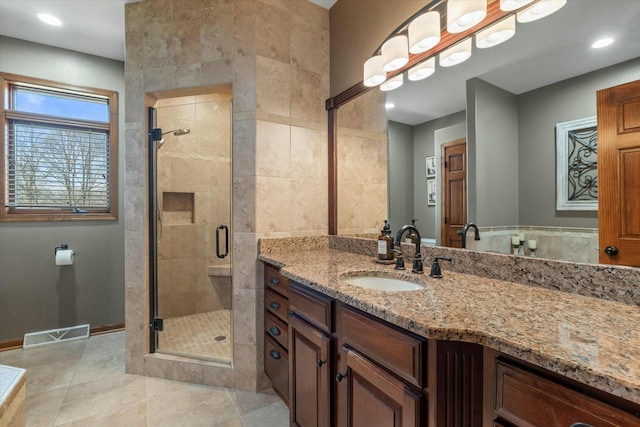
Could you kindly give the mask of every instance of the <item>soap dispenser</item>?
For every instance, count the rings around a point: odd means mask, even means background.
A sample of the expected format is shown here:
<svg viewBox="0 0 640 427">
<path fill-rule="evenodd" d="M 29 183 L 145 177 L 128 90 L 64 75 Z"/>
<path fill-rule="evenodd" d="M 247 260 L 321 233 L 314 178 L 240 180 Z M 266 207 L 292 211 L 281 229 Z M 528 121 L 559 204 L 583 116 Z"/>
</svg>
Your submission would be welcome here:
<svg viewBox="0 0 640 427">
<path fill-rule="evenodd" d="M 378 259 L 383 260 L 394 260 L 394 251 L 393 253 L 394 245 L 393 239 L 391 236 L 391 229 L 388 220 L 384 220 L 384 226 L 378 238 Z"/>
<path fill-rule="evenodd" d="M 415 245 L 417 243 L 418 237 L 414 230 L 409 230 L 409 231 L 406 235 L 404 242 L 405 243 L 409 244 L 413 244 Z M 418 219 L 412 219 L 412 224 L 415 228 L 415 224 L 417 220 Z"/>
</svg>

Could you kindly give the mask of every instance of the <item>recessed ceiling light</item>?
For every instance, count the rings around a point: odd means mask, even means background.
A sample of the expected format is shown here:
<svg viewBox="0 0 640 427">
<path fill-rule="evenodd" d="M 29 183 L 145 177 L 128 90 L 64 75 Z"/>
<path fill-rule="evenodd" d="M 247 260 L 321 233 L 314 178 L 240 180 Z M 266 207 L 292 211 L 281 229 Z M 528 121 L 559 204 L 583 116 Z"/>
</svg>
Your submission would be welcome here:
<svg viewBox="0 0 640 427">
<path fill-rule="evenodd" d="M 387 109 L 391 109 L 395 107 L 395 104 L 392 102 L 388 102 L 385 104 L 385 108 Z"/>
<path fill-rule="evenodd" d="M 36 16 L 43 22 L 50 25 L 55 26 L 61 26 L 62 24 L 61 20 L 58 18 L 50 14 L 44 13 L 37 13 Z"/>
<path fill-rule="evenodd" d="M 608 46 L 612 44 L 614 40 L 614 39 L 609 37 L 607 38 L 603 38 L 596 41 L 592 44 L 592 48 L 599 49 L 597 48 L 602 48 Z"/>
</svg>

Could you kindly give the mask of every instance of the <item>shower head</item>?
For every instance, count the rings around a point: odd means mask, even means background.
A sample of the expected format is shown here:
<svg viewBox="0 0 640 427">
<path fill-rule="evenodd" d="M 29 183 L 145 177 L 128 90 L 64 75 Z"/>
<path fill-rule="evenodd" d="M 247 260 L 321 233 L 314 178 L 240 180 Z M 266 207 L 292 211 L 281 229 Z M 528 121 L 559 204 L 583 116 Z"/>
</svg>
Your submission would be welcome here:
<svg viewBox="0 0 640 427">
<path fill-rule="evenodd" d="M 160 147 L 164 142 L 163 136 L 172 132 L 174 136 L 182 136 L 190 133 L 190 129 L 185 128 L 181 128 L 165 132 L 163 132 L 161 128 L 153 128 L 150 133 L 153 141 L 158 142 Z"/>
</svg>

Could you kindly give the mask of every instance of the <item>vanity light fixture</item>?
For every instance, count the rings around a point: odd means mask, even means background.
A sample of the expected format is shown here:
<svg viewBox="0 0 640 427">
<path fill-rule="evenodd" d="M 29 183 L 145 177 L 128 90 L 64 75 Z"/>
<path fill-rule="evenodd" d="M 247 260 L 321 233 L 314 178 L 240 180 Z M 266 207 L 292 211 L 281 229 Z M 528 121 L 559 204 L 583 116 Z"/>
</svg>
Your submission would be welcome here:
<svg viewBox="0 0 640 427">
<path fill-rule="evenodd" d="M 524 23 L 531 22 L 548 16 L 554 13 L 566 4 L 567 0 L 542 0 L 528 7 L 522 11 L 517 13 L 517 22 Z"/>
<path fill-rule="evenodd" d="M 495 46 L 506 41 L 515 35 L 516 27 L 516 20 L 514 14 L 488 28 L 477 33 L 476 38 L 476 46 L 479 48 L 487 48 Z"/>
<path fill-rule="evenodd" d="M 510 11 L 518 9 L 525 6 L 535 0 L 500 0 L 500 9 L 504 11 Z"/>
<path fill-rule="evenodd" d="M 403 83 L 403 74 L 400 74 L 386 81 L 380 85 L 380 90 L 385 91 L 390 91 L 400 87 Z"/>
<path fill-rule="evenodd" d="M 416 54 L 424 52 L 436 46 L 440 41 L 441 37 L 440 18 L 440 14 L 435 11 L 430 11 L 418 17 L 410 23 L 408 28 L 409 52 L 413 54 Z"/>
<path fill-rule="evenodd" d="M 416 81 L 424 79 L 432 75 L 435 71 L 435 56 L 429 59 L 420 63 L 408 70 L 408 79 L 412 81 Z"/>
<path fill-rule="evenodd" d="M 50 14 L 39 12 L 40 13 L 36 13 L 37 18 L 43 22 L 49 25 L 54 26 L 60 26 L 62 25 L 62 21 L 58 18 L 57 17 Z"/>
<path fill-rule="evenodd" d="M 487 0 L 448 0 L 447 5 L 447 31 L 450 33 L 458 33 L 466 31 L 479 23 L 487 16 Z"/>
<path fill-rule="evenodd" d="M 408 43 L 407 36 L 403 35 L 399 35 L 389 39 L 382 45 L 381 50 L 384 71 L 389 72 L 396 70 L 404 66 L 409 60 Z"/>
<path fill-rule="evenodd" d="M 456 65 L 461 63 L 465 61 L 471 57 L 472 49 L 472 43 L 471 38 L 467 38 L 461 42 L 441 52 L 439 62 L 440 66 L 444 67 L 448 67 Z"/>
<path fill-rule="evenodd" d="M 364 65 L 364 75 L 363 84 L 368 87 L 378 86 L 386 80 L 386 73 L 383 69 L 383 61 L 381 55 L 376 55 L 367 60 Z"/>
<path fill-rule="evenodd" d="M 606 37 L 608 38 L 603 38 L 598 40 L 593 43 L 591 47 L 595 49 L 597 49 L 605 47 L 610 45 L 614 42 L 614 38 Z"/>
</svg>

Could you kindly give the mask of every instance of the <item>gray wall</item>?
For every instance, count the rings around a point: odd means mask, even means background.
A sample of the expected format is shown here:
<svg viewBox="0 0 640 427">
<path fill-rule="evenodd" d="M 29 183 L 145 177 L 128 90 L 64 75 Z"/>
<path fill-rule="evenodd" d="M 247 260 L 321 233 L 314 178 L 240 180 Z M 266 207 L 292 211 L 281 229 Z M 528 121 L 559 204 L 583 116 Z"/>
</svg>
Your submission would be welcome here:
<svg viewBox="0 0 640 427">
<path fill-rule="evenodd" d="M 518 122 L 517 96 L 477 78 L 467 80 L 467 103 L 468 121 L 467 125 L 468 183 L 468 205 L 467 220 L 480 226 L 519 225 L 518 202 Z"/>
<path fill-rule="evenodd" d="M 121 184 L 118 195 L 119 217 L 118 221 L 0 223 L 0 341 L 23 338 L 24 333 L 86 323 L 90 323 L 92 327 L 124 322 L 124 264 L 123 193 Z M 124 65 L 120 62 L 0 36 L 0 71 L 40 78 L 71 84 L 117 91 L 119 95 L 119 139 L 124 142 Z M 54 248 L 64 242 L 76 251 L 74 266 L 57 267 L 54 263 Z M 119 143 L 118 182 L 123 183 L 124 143 Z"/>
<path fill-rule="evenodd" d="M 464 125 L 466 114 L 465 110 L 438 119 L 415 126 L 413 133 L 414 137 L 413 156 L 414 156 L 413 177 L 415 185 L 413 194 L 414 200 L 414 217 L 420 221 L 417 224 L 421 232 L 422 237 L 436 238 L 436 228 L 439 228 L 439 223 L 436 222 L 436 213 L 440 214 L 436 206 L 427 206 L 425 163 L 426 157 L 436 155 L 441 156 L 440 147 L 436 151 L 435 135 L 437 130 L 451 127 L 457 125 Z M 445 133 L 440 136 L 445 139 L 452 135 Z M 446 141 L 441 141 L 442 144 L 456 139 L 455 137 Z M 464 133 L 457 138 L 464 137 Z"/>
<path fill-rule="evenodd" d="M 520 177 L 519 188 L 520 197 L 519 202 L 520 224 L 574 227 L 597 227 L 597 212 L 563 212 L 555 210 L 556 202 L 556 167 L 555 124 L 596 115 L 596 91 L 631 81 L 640 79 L 640 58 L 623 63 L 538 89 L 518 96 L 519 158 Z"/>
<path fill-rule="evenodd" d="M 389 220 L 393 231 L 396 232 L 402 225 L 410 224 L 414 214 L 414 197 L 413 154 L 413 126 L 396 122 L 388 121 L 388 192 Z"/>
</svg>

